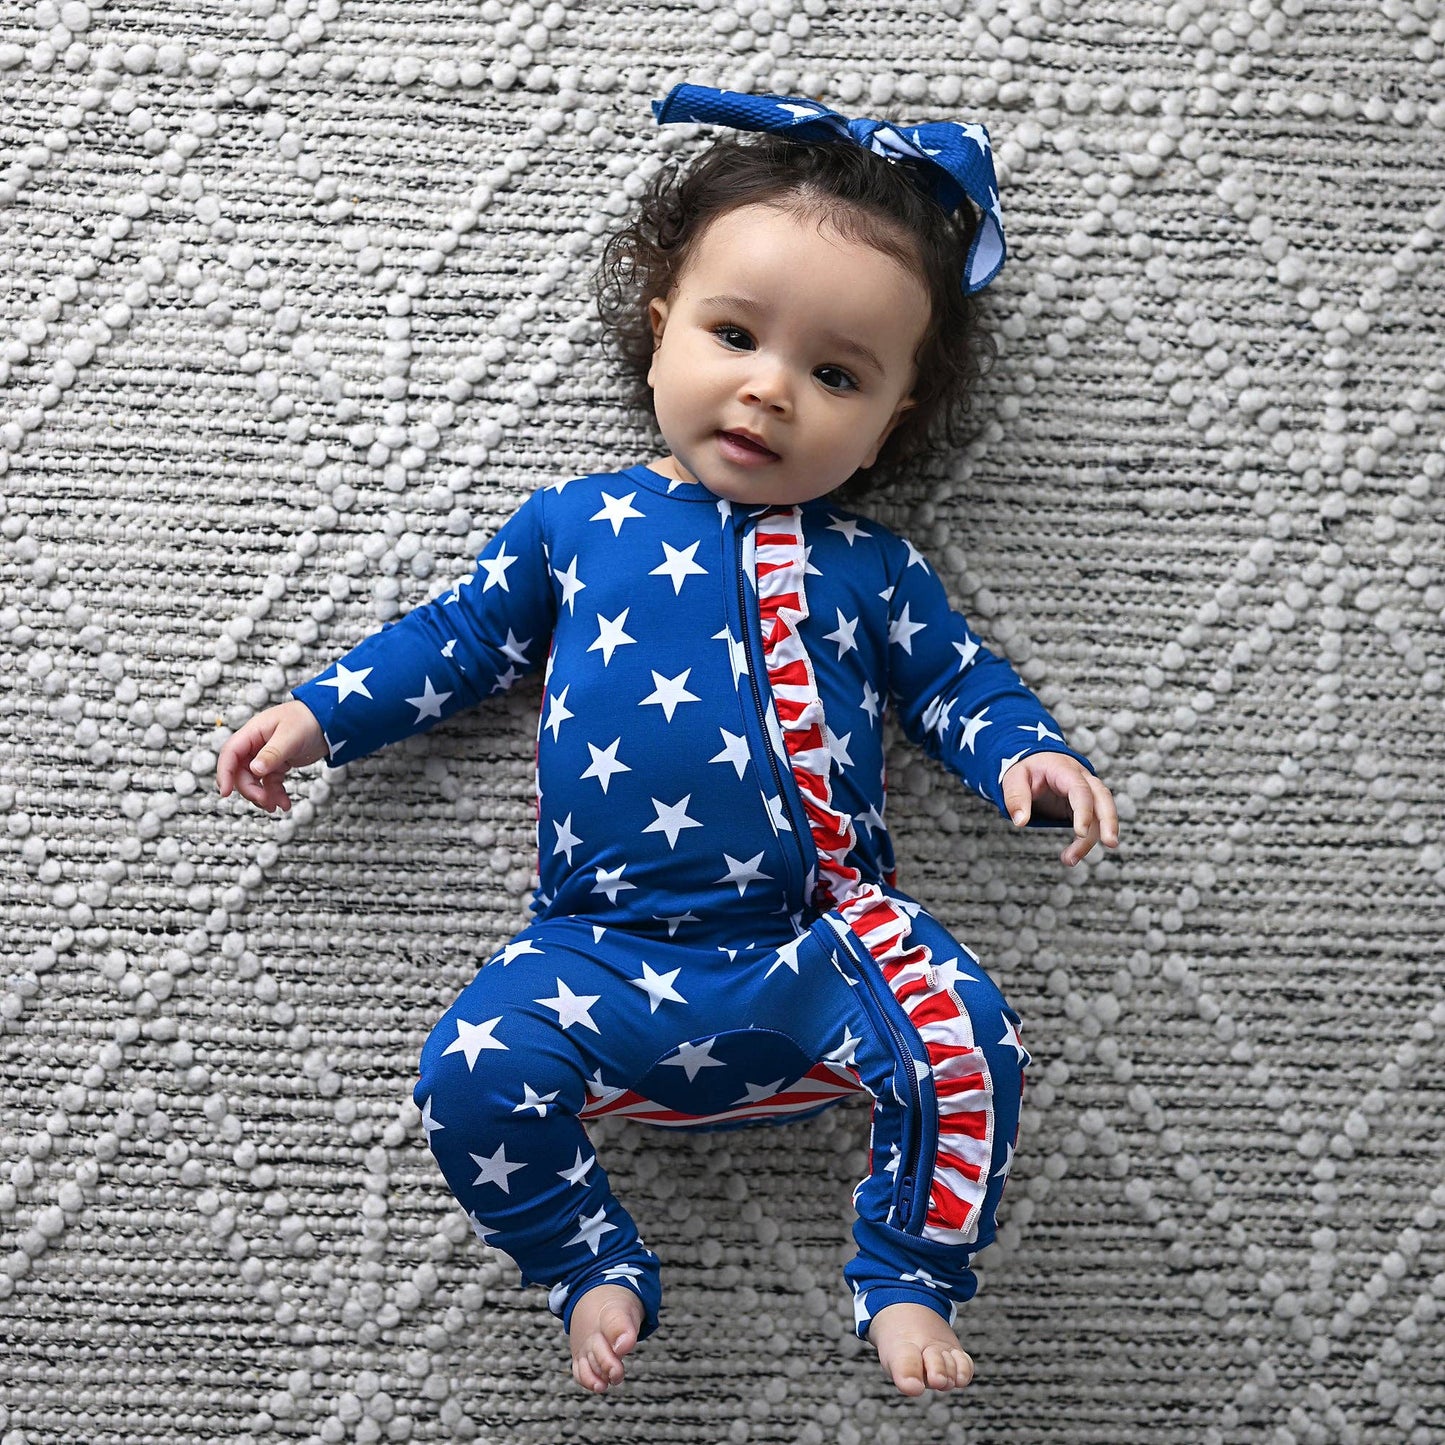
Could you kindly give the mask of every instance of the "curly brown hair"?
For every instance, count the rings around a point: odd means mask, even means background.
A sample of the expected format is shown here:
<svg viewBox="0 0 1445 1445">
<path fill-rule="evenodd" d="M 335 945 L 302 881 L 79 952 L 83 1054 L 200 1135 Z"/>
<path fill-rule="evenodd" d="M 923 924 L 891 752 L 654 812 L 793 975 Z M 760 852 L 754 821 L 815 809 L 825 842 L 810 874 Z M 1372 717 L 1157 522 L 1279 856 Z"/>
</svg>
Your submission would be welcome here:
<svg viewBox="0 0 1445 1445">
<path fill-rule="evenodd" d="M 932 303 L 931 319 L 916 354 L 915 405 L 905 412 L 870 469 L 861 469 L 835 494 L 845 498 L 897 477 L 904 465 L 924 454 L 965 442 L 973 387 L 997 354 L 977 297 L 964 294 L 960 280 L 978 222 L 968 205 L 949 215 L 905 174 L 915 163 L 888 160 L 854 144 L 803 142 L 768 133 L 760 137 L 722 136 L 694 159 L 667 161 L 647 184 L 630 222 L 609 236 L 592 279 L 606 347 L 618 361 L 628 384 L 627 400 L 652 416 L 652 391 L 646 381 L 655 345 L 647 305 L 652 297 L 671 297 L 705 228 L 722 214 L 746 205 L 770 205 L 800 220 L 824 219 L 845 238 L 873 247 L 909 268 L 925 283 Z"/>
</svg>

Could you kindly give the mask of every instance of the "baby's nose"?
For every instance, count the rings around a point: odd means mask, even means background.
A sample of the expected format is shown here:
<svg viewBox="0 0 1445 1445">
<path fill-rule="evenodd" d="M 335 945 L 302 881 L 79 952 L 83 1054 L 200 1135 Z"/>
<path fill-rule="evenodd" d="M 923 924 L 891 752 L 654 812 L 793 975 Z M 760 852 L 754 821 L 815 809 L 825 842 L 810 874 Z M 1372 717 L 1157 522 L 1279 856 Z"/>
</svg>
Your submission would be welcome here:
<svg viewBox="0 0 1445 1445">
<path fill-rule="evenodd" d="M 744 397 L 749 401 L 779 412 L 785 412 L 791 408 L 791 385 L 783 367 L 759 367 L 754 370 L 744 384 Z"/>
</svg>

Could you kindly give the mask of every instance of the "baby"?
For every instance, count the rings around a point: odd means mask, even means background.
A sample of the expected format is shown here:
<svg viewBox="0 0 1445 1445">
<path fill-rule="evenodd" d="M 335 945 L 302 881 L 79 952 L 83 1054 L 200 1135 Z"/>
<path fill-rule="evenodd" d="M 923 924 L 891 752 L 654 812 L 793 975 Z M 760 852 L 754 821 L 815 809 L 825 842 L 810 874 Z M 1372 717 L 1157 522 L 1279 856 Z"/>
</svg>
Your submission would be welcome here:
<svg viewBox="0 0 1445 1445">
<path fill-rule="evenodd" d="M 808 1117 L 861 1090 L 873 1100 L 870 1171 L 854 1191 L 856 1255 L 845 1269 L 857 1329 L 903 1394 L 965 1386 L 974 1371 L 951 1326 L 975 1288 L 971 1258 L 991 1241 L 1016 1137 L 1025 1053 L 1016 1016 L 973 953 L 897 886 L 884 809 L 883 713 L 891 704 L 905 733 L 1020 825 L 1073 826 L 1063 863 L 1119 841 L 1113 798 L 1009 664 L 980 644 L 915 546 L 833 499 L 843 485 L 916 454 L 979 372 L 975 300 L 1005 257 L 987 135 L 980 126 L 848 121 L 810 101 L 679 86 L 655 108 L 659 121 L 703 120 L 766 134 L 719 139 L 688 168 L 663 169 L 604 253 L 599 308 L 641 394 L 650 397 L 667 456 L 537 490 L 495 534 L 471 576 L 368 639 L 237 732 L 220 753 L 217 785 L 268 811 L 289 808 L 285 773 L 323 758 L 345 764 L 486 699 L 546 663 L 536 754 L 538 871 L 532 922 L 486 962 L 426 1040 L 414 1095 L 431 1150 L 482 1241 L 508 1252 L 568 1330 L 576 1381 L 598 1393 L 623 1379 L 623 1358 L 659 1325 L 660 1266 L 611 1190 L 583 1122 L 611 1112 L 670 1127 L 713 1128 Z"/>
</svg>

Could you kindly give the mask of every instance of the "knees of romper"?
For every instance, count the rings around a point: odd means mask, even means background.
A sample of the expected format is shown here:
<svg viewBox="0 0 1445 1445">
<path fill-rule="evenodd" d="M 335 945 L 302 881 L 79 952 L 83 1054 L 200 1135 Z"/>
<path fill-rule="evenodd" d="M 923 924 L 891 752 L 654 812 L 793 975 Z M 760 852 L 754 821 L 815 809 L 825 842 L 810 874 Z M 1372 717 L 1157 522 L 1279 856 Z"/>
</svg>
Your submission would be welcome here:
<svg viewBox="0 0 1445 1445">
<path fill-rule="evenodd" d="M 519 969 L 510 978 L 505 965 L 491 964 L 483 968 L 436 1024 L 423 1046 L 413 1098 L 420 1109 L 428 1099 L 438 1109 L 446 1102 L 463 1103 L 471 1120 L 531 1110 L 539 1117 L 553 1108 L 574 1113 L 586 1102 L 586 1084 L 581 1041 L 572 1037 L 576 1029 L 563 1028 L 560 1016 L 539 1003 L 536 995 L 550 992 L 551 979 L 523 978 Z"/>
</svg>

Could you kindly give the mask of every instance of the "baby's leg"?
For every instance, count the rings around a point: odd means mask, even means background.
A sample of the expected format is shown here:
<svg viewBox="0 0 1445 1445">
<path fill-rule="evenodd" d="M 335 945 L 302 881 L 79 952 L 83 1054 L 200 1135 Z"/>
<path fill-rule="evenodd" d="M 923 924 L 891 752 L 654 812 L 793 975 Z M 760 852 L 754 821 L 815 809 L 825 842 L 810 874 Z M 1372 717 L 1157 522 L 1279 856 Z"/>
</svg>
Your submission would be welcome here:
<svg viewBox="0 0 1445 1445">
<path fill-rule="evenodd" d="M 1018 1020 L 972 954 L 915 904 L 894 893 L 823 916 L 813 934 L 830 949 L 840 971 L 858 982 L 850 992 L 857 1022 L 851 1027 L 866 1040 L 853 1051 L 860 1078 L 875 1098 L 870 1173 L 855 1190 L 857 1254 L 844 1271 L 853 1293 L 856 1332 L 874 1343 L 886 1371 L 906 1395 L 963 1385 L 972 1377 L 972 1364 L 951 1331 L 958 1304 L 972 1297 L 978 1285 L 970 1260 L 995 1237 L 995 1218 L 1016 1138 L 1025 1054 L 1018 1035 Z M 829 1010 L 813 1008 L 812 1017 L 825 1018 Z"/>
<path fill-rule="evenodd" d="M 601 1391 L 621 1377 L 621 1357 L 657 1328 L 661 1292 L 657 1258 L 642 1242 L 630 1217 L 613 1195 L 577 1114 L 602 1085 L 628 1084 L 659 1051 L 635 1017 L 647 1014 L 647 997 L 617 982 L 616 970 L 597 952 L 578 949 L 579 932 L 538 923 L 479 971 L 426 1040 L 415 1096 L 433 1153 L 480 1239 L 512 1256 L 527 1283 L 541 1283 L 549 1289 L 549 1307 L 573 1336 L 574 1374 L 585 1387 Z"/>
</svg>

